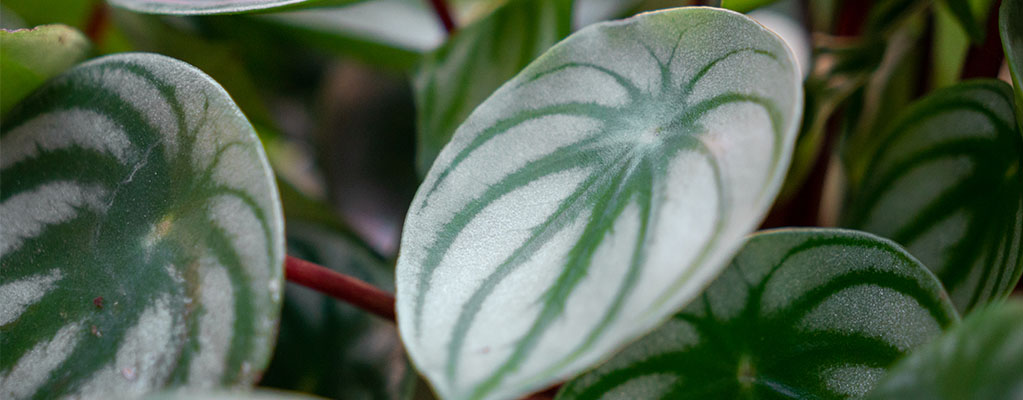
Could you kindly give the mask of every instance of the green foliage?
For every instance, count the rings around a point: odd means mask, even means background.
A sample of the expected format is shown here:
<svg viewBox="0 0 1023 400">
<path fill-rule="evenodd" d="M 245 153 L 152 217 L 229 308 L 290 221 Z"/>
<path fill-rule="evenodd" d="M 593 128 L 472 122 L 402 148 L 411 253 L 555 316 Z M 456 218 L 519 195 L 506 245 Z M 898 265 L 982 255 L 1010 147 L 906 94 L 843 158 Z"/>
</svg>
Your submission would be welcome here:
<svg viewBox="0 0 1023 400">
<path fill-rule="evenodd" d="M 1023 22 L 1023 0 L 1004 0 L 999 10 L 999 24 L 1002 44 L 1006 55 L 1014 88 L 1016 112 L 1016 117 L 1020 131 L 1023 132 Z"/>
<path fill-rule="evenodd" d="M 914 348 L 940 334 L 941 330 L 959 320 L 940 283 L 924 266 L 893 242 L 860 232 L 831 229 L 787 229 L 754 234 L 724 272 L 699 297 L 661 327 L 630 346 L 602 366 L 568 383 L 559 393 L 558 400 L 599 399 L 612 394 L 625 398 L 775 398 L 840 399 L 865 395 L 888 366 Z"/>
<path fill-rule="evenodd" d="M 882 379 L 878 386 L 867 398 L 871 400 L 891 399 L 906 400 L 924 399 L 931 400 L 974 399 L 1018 399 L 1023 392 L 1023 304 L 1018 299 L 986 306 L 964 319 L 962 323 L 901 361 Z"/>
<path fill-rule="evenodd" d="M 0 31 L 0 80 L 4 81 L 0 88 L 0 115 L 6 114 L 14 105 L 50 78 L 69 68 L 86 57 L 90 49 L 89 41 L 79 31 L 64 25 L 45 25 L 28 30 Z"/>
<path fill-rule="evenodd" d="M 278 10 L 318 7 L 334 6 L 357 2 L 362 0 L 107 0 L 113 5 L 141 13 L 181 15 L 234 14 L 273 9 Z"/>
<path fill-rule="evenodd" d="M 46 396 L 137 396 L 161 387 L 182 385 L 200 387 L 252 385 L 270 358 L 278 316 L 282 286 L 283 228 L 279 202 L 266 158 L 250 125 L 220 86 L 192 66 L 163 56 L 134 52 L 86 62 L 55 78 L 24 100 L 5 118 L 0 137 L 0 213 L 4 222 L 0 275 L 3 312 L 0 316 L 0 344 L 2 348 L 0 392 L 7 398 Z"/>
</svg>

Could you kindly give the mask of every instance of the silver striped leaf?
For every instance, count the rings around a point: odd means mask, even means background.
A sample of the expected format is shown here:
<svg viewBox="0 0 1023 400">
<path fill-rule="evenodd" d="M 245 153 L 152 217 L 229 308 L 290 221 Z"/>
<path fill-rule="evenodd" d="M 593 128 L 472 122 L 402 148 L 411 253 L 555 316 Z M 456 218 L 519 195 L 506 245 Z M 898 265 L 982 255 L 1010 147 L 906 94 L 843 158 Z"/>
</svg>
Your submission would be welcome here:
<svg viewBox="0 0 1023 400">
<path fill-rule="evenodd" d="M 563 386 L 556 400 L 609 399 L 773 399 L 778 398 L 823 399 L 860 398 L 874 386 L 886 369 L 911 350 L 940 335 L 942 329 L 958 321 L 957 314 L 937 279 L 918 261 L 893 242 L 866 233 L 836 229 L 784 229 L 754 234 L 728 267 L 702 295 L 658 329 L 622 351 L 605 364 Z"/>
<path fill-rule="evenodd" d="M 89 40 L 78 30 L 65 25 L 54 24 L 39 26 L 32 29 L 0 30 L 0 79 L 3 83 L 0 87 L 0 115 L 5 114 L 18 102 L 50 78 L 71 67 L 85 58 L 91 47 Z"/>
<path fill-rule="evenodd" d="M 415 83 L 417 108 L 417 166 L 419 173 L 425 175 L 433 161 L 461 123 L 472 111 L 506 81 L 512 78 L 531 61 L 571 32 L 572 0 L 511 0 L 488 16 L 461 30 L 437 50 L 425 56 L 416 75 Z"/>
<path fill-rule="evenodd" d="M 999 12 L 999 29 L 1003 48 L 1012 78 L 1015 97 L 1016 116 L 1019 128 L 1023 132 L 1023 21 L 1023 0 L 1003 0 Z"/>
<path fill-rule="evenodd" d="M 655 326 L 697 295 L 722 269 L 771 204 L 788 164 L 802 107 L 801 78 L 790 52 L 776 35 L 741 14 L 714 8 L 680 8 L 640 15 L 626 20 L 597 24 L 581 30 L 545 52 L 474 111 L 439 155 L 414 199 L 405 224 L 397 270 L 397 309 L 400 332 L 412 359 L 443 398 L 514 398 L 580 372 Z"/>
<path fill-rule="evenodd" d="M 867 231 L 890 238 L 906 247 L 939 277 L 959 310 L 964 313 L 989 301 L 1008 296 L 1023 272 L 1023 139 L 1014 121 L 1012 91 L 1005 83 L 992 80 L 967 82 L 935 92 L 906 109 L 883 133 L 874 152 L 866 155 L 869 162 L 862 183 L 850 189 L 852 194 L 844 216 L 845 226 Z"/>
<path fill-rule="evenodd" d="M 343 5 L 363 0 L 105 0 L 112 5 L 136 12 L 154 14 L 190 15 L 231 14 L 254 12 L 266 10 L 280 11 L 312 7 L 323 7 Z"/>
<path fill-rule="evenodd" d="M 946 400 L 969 399 L 1016 400 L 1023 398 L 1023 302 L 1019 299 L 1012 299 L 1003 303 L 991 304 L 965 317 L 962 323 L 947 332 L 940 338 L 916 350 L 893 367 L 883 378 L 867 398 L 871 400 L 891 399 L 896 400 Z"/>
<path fill-rule="evenodd" d="M 0 131 L 0 266 L 0 398 L 132 398 L 164 386 L 245 386 L 254 382 L 269 360 L 279 315 L 284 241 L 279 200 L 270 167 L 251 126 L 222 88 L 200 71 L 180 61 L 154 54 L 130 53 L 104 57 L 80 65 L 49 81 L 12 110 Z"/>
</svg>

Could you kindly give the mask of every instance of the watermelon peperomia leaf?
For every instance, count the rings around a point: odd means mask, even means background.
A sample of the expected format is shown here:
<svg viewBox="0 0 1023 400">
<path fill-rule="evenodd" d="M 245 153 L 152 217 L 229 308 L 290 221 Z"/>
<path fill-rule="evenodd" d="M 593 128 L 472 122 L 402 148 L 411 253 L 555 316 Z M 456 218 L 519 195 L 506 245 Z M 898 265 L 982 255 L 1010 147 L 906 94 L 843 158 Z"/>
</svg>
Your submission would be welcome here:
<svg viewBox="0 0 1023 400">
<path fill-rule="evenodd" d="M 112 5 L 136 12 L 155 14 L 190 15 L 233 14 L 271 10 L 276 11 L 315 7 L 326 7 L 343 5 L 363 0 L 106 0 Z"/>
<path fill-rule="evenodd" d="M 410 356 L 443 398 L 514 398 L 570 376 L 598 362 L 620 346 L 650 330 L 694 297 L 725 265 L 774 200 L 789 161 L 802 107 L 801 76 L 790 52 L 778 36 L 741 14 L 714 8 L 683 8 L 643 14 L 627 20 L 590 25 L 551 48 L 479 106 L 458 130 L 433 165 L 418 192 L 406 220 L 397 269 L 397 309 L 400 332 Z"/>
<path fill-rule="evenodd" d="M 425 174 L 441 149 L 448 142 L 460 123 L 495 90 L 552 45 L 571 32 L 572 0 L 511 0 L 490 15 L 461 30 L 440 48 L 425 56 L 416 75 L 415 85 L 418 108 L 417 165 L 420 174 Z"/>
<path fill-rule="evenodd" d="M 4 235 L 0 239 L 0 348 L 0 397 L 7 399 L 43 397 L 119 398 L 137 396 L 164 386 L 246 386 L 255 381 L 270 358 L 279 313 L 284 251 L 282 219 L 276 188 L 266 158 L 250 124 L 222 88 L 197 69 L 179 61 L 154 54 L 136 53 L 110 56 L 84 63 L 49 81 L 12 110 L 0 130 L 0 218 Z"/>
<path fill-rule="evenodd" d="M 0 79 L 3 83 L 0 87 L 0 114 L 5 114 L 18 102 L 50 78 L 69 68 L 86 57 L 91 47 L 88 39 L 80 31 L 65 25 L 43 25 L 36 28 L 10 31 L 0 29 Z"/>
<path fill-rule="evenodd" d="M 690 398 L 713 399 L 744 399 L 777 398 L 826 399 L 857 398 L 870 390 L 888 367 L 908 351 L 939 335 L 942 329 L 959 319 L 938 280 L 919 262 L 893 242 L 862 232 L 834 229 L 785 229 L 754 234 L 721 276 L 700 297 L 658 329 L 630 346 L 600 367 L 566 384 L 558 394 L 557 400 L 575 400 L 604 398 L 667 399 Z"/>
<path fill-rule="evenodd" d="M 977 306 L 1009 294 L 1023 271 L 1023 139 L 1014 122 L 1011 89 L 1003 81 L 969 81 L 937 91 L 909 107 L 887 129 L 873 153 L 865 155 L 870 161 L 861 184 L 852 188 L 852 197 L 844 215 L 845 225 L 890 238 L 903 245 L 939 277 L 960 311 L 965 313 Z"/>
<path fill-rule="evenodd" d="M 999 13 L 999 27 L 1001 40 L 1014 86 L 1016 118 L 1020 131 L 1023 132 L 1023 21 L 1023 0 L 1003 0 Z"/>
<path fill-rule="evenodd" d="M 934 341 L 916 350 L 898 363 L 883 377 L 867 399 L 874 400 L 888 399 L 895 400 L 1016 399 L 1023 397 L 1023 303 L 1016 299 L 1001 303 L 995 303 L 980 309 L 968 316 L 959 324 Z"/>
</svg>

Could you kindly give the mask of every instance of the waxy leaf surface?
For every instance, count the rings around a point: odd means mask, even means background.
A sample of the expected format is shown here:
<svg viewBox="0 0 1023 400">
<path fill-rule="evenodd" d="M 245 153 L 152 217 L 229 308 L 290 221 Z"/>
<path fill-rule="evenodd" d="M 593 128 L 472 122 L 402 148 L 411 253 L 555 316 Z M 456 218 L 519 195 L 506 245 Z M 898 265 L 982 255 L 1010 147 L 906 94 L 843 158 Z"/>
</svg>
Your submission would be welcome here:
<svg viewBox="0 0 1023 400">
<path fill-rule="evenodd" d="M 1002 44 L 1007 60 L 1014 87 L 1016 116 L 1019 129 L 1023 132 L 1023 0 L 1003 0 L 999 13 L 999 27 Z"/>
<path fill-rule="evenodd" d="M 892 242 L 861 232 L 833 229 L 787 229 L 754 234 L 721 276 L 696 300 L 655 331 L 626 348 L 607 363 L 563 386 L 557 400 L 615 398 L 648 399 L 836 399 L 857 398 L 869 391 L 890 365 L 914 348 L 941 334 L 941 330 L 959 319 L 937 279 L 913 257 Z"/>
<path fill-rule="evenodd" d="M 500 89 L 473 112 L 438 157 L 419 190 L 406 219 L 397 269 L 397 313 L 402 339 L 414 362 L 444 398 L 513 398 L 568 377 L 598 362 L 624 343 L 645 333 L 697 295 L 719 272 L 758 223 L 775 196 L 789 160 L 802 106 L 801 79 L 791 54 L 778 37 L 741 14 L 713 8 L 683 8 L 639 15 L 628 20 L 591 25 L 551 48 Z"/>
<path fill-rule="evenodd" d="M 503 83 L 511 78 L 531 61 L 571 31 L 572 0 L 511 0 L 487 17 L 461 30 L 440 48 L 425 57 L 417 74 L 415 82 L 418 120 L 417 167 L 421 174 L 425 174 L 437 155 L 449 140 L 461 122 Z"/>
<path fill-rule="evenodd" d="M 1023 304 L 1017 298 L 1004 303 L 992 304 L 969 315 L 959 324 L 939 338 L 915 351 L 895 365 L 883 378 L 872 393 L 867 398 L 871 400 L 890 399 L 894 400 L 1019 399 L 1023 394 Z"/>
<path fill-rule="evenodd" d="M 87 38 L 81 33 L 73 28 L 63 25 L 45 25 L 30 29 L 10 31 L 0 30 L 0 79 L 3 83 L 0 87 L 0 114 L 4 114 L 18 102 L 50 78 L 64 71 L 85 58 L 91 46 Z"/>
<path fill-rule="evenodd" d="M 362 0 L 106 0 L 112 5 L 137 12 L 156 14 L 191 15 L 224 14 L 234 14 L 274 9 L 279 10 L 313 7 L 322 7 L 342 5 L 357 2 Z"/>
<path fill-rule="evenodd" d="M 911 106 L 888 127 L 879 145 L 869 157 L 870 162 L 860 185 L 852 188 L 852 198 L 844 217 L 846 226 L 871 232 L 891 239 L 903 245 L 939 277 L 959 310 L 964 313 L 977 306 L 1009 294 L 1023 271 L 1023 141 L 1014 121 L 1011 89 L 1005 83 L 993 80 L 968 82 L 937 91 Z"/>
<path fill-rule="evenodd" d="M 266 158 L 251 126 L 221 87 L 198 70 L 182 62 L 159 55 L 138 53 L 107 56 L 78 66 L 52 80 L 17 105 L 5 119 L 0 136 L 0 212 L 3 234 L 0 244 L 0 348 L 0 398 L 15 399 L 40 397 L 131 398 L 164 386 L 244 386 L 254 383 L 269 359 L 278 318 L 282 286 L 283 230 L 278 196 Z"/>
</svg>

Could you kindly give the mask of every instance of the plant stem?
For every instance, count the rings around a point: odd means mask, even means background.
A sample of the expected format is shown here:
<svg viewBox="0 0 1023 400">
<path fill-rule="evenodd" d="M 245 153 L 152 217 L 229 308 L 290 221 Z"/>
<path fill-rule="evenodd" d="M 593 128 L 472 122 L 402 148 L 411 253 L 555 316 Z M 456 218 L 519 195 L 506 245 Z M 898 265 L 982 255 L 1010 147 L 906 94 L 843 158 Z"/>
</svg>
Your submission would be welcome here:
<svg viewBox="0 0 1023 400">
<path fill-rule="evenodd" d="M 105 37 L 110 24 L 110 11 L 105 1 L 98 1 L 93 4 L 84 29 L 85 34 L 96 46 L 100 45 Z"/>
<path fill-rule="evenodd" d="M 445 0 L 430 0 L 430 3 L 442 24 L 446 32 L 449 36 L 456 30 L 456 26 L 449 8 Z"/>
<path fill-rule="evenodd" d="M 287 280 L 333 297 L 392 322 L 395 322 L 395 300 L 394 296 L 365 282 L 350 276 L 339 273 L 322 266 L 287 255 L 285 262 L 285 276 Z"/>
</svg>

